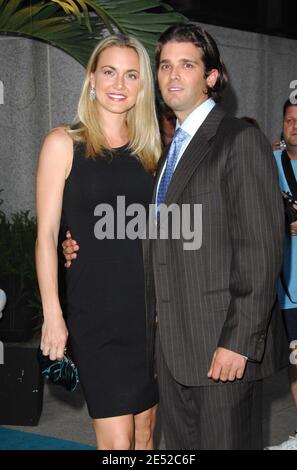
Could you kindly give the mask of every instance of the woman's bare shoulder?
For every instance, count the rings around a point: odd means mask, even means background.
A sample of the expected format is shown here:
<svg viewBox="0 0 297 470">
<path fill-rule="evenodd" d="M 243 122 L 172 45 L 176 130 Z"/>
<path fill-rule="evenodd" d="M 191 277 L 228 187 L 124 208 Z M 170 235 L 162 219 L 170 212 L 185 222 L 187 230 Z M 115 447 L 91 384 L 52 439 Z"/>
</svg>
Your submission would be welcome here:
<svg viewBox="0 0 297 470">
<path fill-rule="evenodd" d="M 65 174 L 68 174 L 68 170 L 71 166 L 73 157 L 73 140 L 68 134 L 65 128 L 60 127 L 52 130 L 47 134 L 43 142 L 39 158 L 39 165 L 55 168 L 58 170 L 60 168 L 65 170 Z"/>
<path fill-rule="evenodd" d="M 51 145 L 60 147 L 61 146 L 65 147 L 66 146 L 70 148 L 73 144 L 73 139 L 72 139 L 67 131 L 67 128 L 63 127 L 57 127 L 48 132 L 49 133 L 45 136 L 44 143 Z"/>
</svg>

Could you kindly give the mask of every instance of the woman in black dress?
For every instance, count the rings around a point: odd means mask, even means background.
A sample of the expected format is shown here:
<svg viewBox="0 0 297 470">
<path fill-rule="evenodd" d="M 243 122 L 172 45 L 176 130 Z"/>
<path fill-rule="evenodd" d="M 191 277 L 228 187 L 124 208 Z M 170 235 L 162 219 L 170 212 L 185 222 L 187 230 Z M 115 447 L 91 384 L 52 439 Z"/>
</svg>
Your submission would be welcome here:
<svg viewBox="0 0 297 470">
<path fill-rule="evenodd" d="M 74 360 L 77 365 L 90 416 L 93 420 L 98 449 L 153 449 L 152 437 L 158 398 L 156 380 L 149 375 L 146 353 L 144 282 L 141 239 L 130 239 L 117 231 L 120 220 L 116 209 L 119 199 L 127 206 L 136 203 L 147 209 L 152 197 L 153 175 L 161 147 L 154 105 L 153 80 L 146 51 L 137 40 L 124 36 L 109 36 L 98 45 L 90 58 L 79 104 L 77 122 L 70 128 L 56 128 L 46 136 L 40 155 L 37 176 L 37 207 L 38 229 L 36 248 L 36 262 L 44 315 L 41 344 L 42 351 L 52 359 L 61 358 L 69 335 Z M 72 235 L 80 244 L 80 256 L 67 273 L 67 326 L 64 320 L 57 292 L 57 242 L 61 217 Z M 103 213 L 101 204 L 107 205 L 114 214 L 114 233 L 103 237 L 98 231 L 99 214 Z"/>
</svg>

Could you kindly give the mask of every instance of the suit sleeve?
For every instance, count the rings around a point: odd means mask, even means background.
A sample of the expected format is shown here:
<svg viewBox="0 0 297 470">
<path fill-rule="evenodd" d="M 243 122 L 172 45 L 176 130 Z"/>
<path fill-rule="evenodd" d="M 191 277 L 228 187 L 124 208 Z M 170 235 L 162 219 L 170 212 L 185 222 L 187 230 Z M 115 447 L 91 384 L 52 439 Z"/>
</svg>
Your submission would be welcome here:
<svg viewBox="0 0 297 470">
<path fill-rule="evenodd" d="M 231 301 L 226 319 L 222 329 L 218 345 L 246 356 L 252 361 L 261 362 L 264 353 L 267 331 L 271 317 L 271 312 L 276 300 L 276 282 L 281 268 L 284 243 L 284 213 L 281 195 L 279 190 L 277 169 L 270 145 L 264 135 L 253 127 L 248 127 L 237 134 L 231 146 L 227 161 L 224 190 L 229 233 L 232 249 L 230 284 Z"/>
</svg>

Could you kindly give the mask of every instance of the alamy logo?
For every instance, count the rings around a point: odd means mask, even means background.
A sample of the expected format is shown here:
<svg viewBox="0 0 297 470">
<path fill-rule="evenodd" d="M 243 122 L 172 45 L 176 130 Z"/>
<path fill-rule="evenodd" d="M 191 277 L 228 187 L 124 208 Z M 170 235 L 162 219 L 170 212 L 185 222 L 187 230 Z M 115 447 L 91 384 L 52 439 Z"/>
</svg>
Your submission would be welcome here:
<svg viewBox="0 0 297 470">
<path fill-rule="evenodd" d="M 3 104 L 4 104 L 4 85 L 2 81 L 0 79 L 0 105 Z"/>
<path fill-rule="evenodd" d="M 3 345 L 2 341 L 0 341 L 0 365 L 3 365 L 4 363 L 4 343 Z"/>
<path fill-rule="evenodd" d="M 95 208 L 94 215 L 101 218 L 95 223 L 94 232 L 95 237 L 100 240 L 107 239 L 123 239 L 127 238 L 131 240 L 140 239 L 183 239 L 183 250 L 197 250 L 201 248 L 202 244 L 202 204 L 173 204 L 169 205 L 161 204 L 157 215 L 156 204 L 149 204 L 148 218 L 146 208 L 141 204 L 131 204 L 126 207 L 125 202 L 125 196 L 117 196 L 117 201 L 116 212 L 113 206 L 106 204 L 98 204 Z"/>
<path fill-rule="evenodd" d="M 290 96 L 289 98 L 292 105 L 296 105 L 297 103 L 297 80 L 292 80 L 290 84 L 290 89 L 294 89 L 293 90 L 290 94 Z"/>
</svg>

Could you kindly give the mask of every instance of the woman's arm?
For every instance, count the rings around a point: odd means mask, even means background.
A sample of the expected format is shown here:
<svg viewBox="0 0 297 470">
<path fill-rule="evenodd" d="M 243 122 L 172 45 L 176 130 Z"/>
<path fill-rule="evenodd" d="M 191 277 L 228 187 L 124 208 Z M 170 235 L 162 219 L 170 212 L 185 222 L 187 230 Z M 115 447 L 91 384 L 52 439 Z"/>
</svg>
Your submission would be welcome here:
<svg viewBox="0 0 297 470">
<path fill-rule="evenodd" d="M 36 262 L 37 273 L 42 303 L 44 319 L 42 330 L 41 348 L 44 355 L 49 355 L 52 360 L 62 358 L 67 339 L 68 333 L 60 305 L 58 294 L 58 274 L 57 245 L 65 180 L 70 172 L 73 156 L 73 145 L 72 140 L 63 129 L 56 129 L 46 136 L 40 153 L 37 171 L 36 197 L 37 219 Z"/>
</svg>

